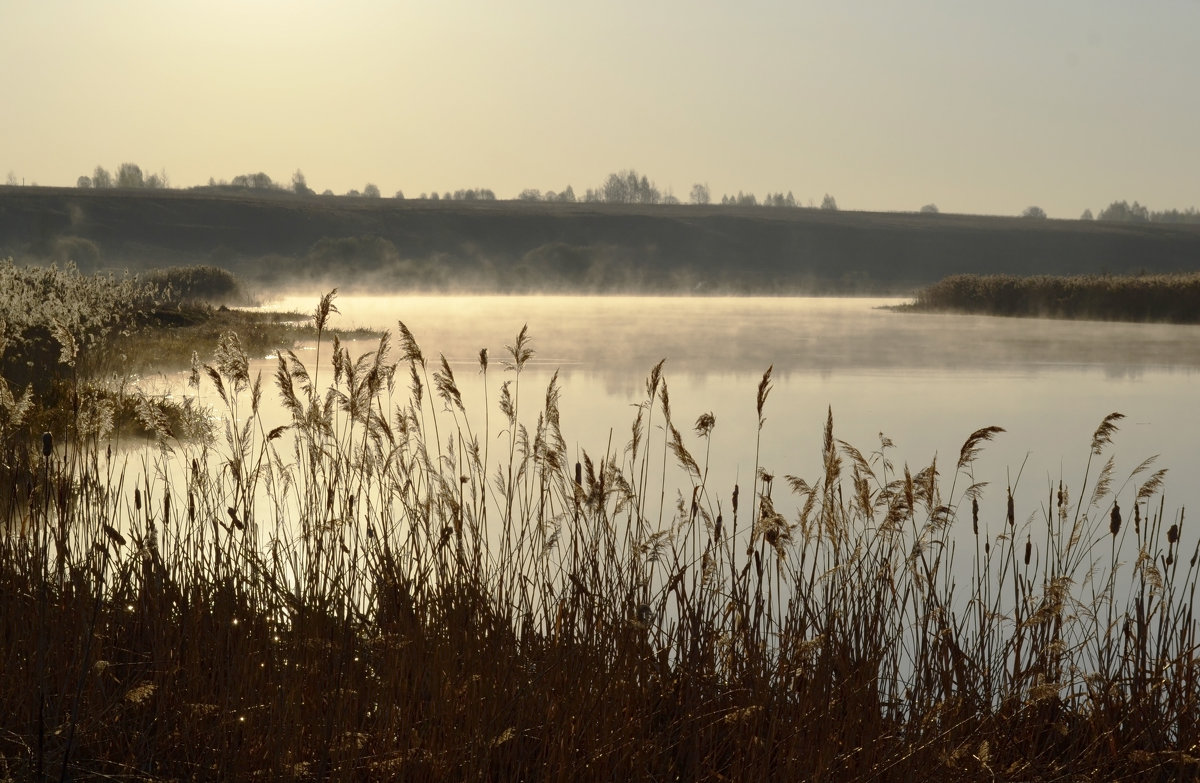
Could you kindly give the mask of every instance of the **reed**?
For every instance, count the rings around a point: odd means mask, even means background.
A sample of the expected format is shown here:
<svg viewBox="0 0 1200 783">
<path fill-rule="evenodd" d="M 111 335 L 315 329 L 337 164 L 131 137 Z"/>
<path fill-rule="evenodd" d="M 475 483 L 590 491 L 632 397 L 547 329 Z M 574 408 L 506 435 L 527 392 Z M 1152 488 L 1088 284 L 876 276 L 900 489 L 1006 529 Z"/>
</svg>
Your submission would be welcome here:
<svg viewBox="0 0 1200 783">
<path fill-rule="evenodd" d="M 1049 505 L 1026 518 L 1009 488 L 995 496 L 973 478 L 973 466 L 999 427 L 970 434 L 947 482 L 936 465 L 898 470 L 887 438 L 869 455 L 836 438 L 832 411 L 827 415 L 821 476 L 780 481 L 762 465 L 751 482 L 751 525 L 738 529 L 738 488 L 713 484 L 707 469 L 711 413 L 687 436 L 673 426 L 662 363 L 654 368 L 628 446 L 566 458 L 554 379 L 533 415 L 517 383 L 533 348 L 524 329 L 509 350 L 513 377 L 499 391 L 499 431 L 470 416 L 446 361 L 429 377 L 417 339 L 402 326 L 400 359 L 392 361 L 388 338 L 358 357 L 333 338 L 333 374 L 323 385 L 293 353 L 281 352 L 274 381 L 291 421 L 269 429 L 260 414 L 262 379 L 250 377 L 240 340 L 228 334 L 196 377 L 229 425 L 213 439 L 186 439 L 160 425 L 155 447 L 128 458 L 76 426 L 48 444 L 20 426 L 3 429 L 10 512 L 0 543 L 0 777 L 183 779 L 639 780 L 1180 779 L 1196 775 L 1200 691 L 1194 606 L 1198 541 L 1162 501 L 1163 473 L 1148 460 L 1119 482 L 1108 460 L 1120 418 L 1108 416 L 1092 436 L 1082 484 L 1052 488 Z M 760 438 L 769 408 L 770 371 L 756 391 Z M 663 455 L 649 453 L 650 421 L 664 423 Z M 955 562 L 957 542 L 974 539 L 967 564 Z M 663 501 L 666 486 L 683 487 L 673 508 Z M 498 458 L 479 446 L 498 439 L 507 447 Z"/>
<path fill-rule="evenodd" d="M 919 291 L 909 309 L 928 312 L 962 312 L 992 315 L 1145 322 L 1200 323 L 1200 273 L 1130 275 L 1027 276 L 958 274 L 947 277 Z"/>
</svg>

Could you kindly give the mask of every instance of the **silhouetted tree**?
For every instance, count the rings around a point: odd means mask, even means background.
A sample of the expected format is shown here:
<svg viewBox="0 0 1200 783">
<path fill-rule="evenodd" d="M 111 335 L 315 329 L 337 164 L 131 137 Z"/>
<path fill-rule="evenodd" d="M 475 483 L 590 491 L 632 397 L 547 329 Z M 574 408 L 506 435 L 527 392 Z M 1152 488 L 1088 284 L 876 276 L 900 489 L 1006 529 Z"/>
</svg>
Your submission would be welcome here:
<svg viewBox="0 0 1200 783">
<path fill-rule="evenodd" d="M 314 195 L 313 189 L 308 186 L 305 175 L 302 170 L 298 169 L 293 173 L 292 180 L 292 189 L 295 194 L 301 196 L 309 196 Z"/>
<path fill-rule="evenodd" d="M 925 205 L 920 208 L 920 213 L 927 214 L 938 214 L 939 210 L 935 203 L 930 203 Z"/>
<path fill-rule="evenodd" d="M 697 205 L 706 205 L 710 203 L 711 198 L 710 189 L 706 183 L 697 183 L 692 186 L 690 194 L 690 203 Z"/>
<path fill-rule="evenodd" d="M 1148 222 L 1150 218 L 1149 210 L 1135 201 L 1130 206 L 1126 201 L 1114 202 L 1099 213 L 1098 219 L 1104 221 L 1139 222 Z"/>
<path fill-rule="evenodd" d="M 1047 216 L 1044 210 L 1038 206 L 1029 206 L 1021 214 L 1021 218 L 1042 219 L 1046 219 Z"/>
<path fill-rule="evenodd" d="M 87 189 L 92 188 L 92 181 L 90 177 L 84 175 L 77 178 L 77 187 L 83 189 Z"/>
<path fill-rule="evenodd" d="M 829 194 L 826 193 L 820 207 L 821 209 L 826 210 L 836 211 L 839 209 L 835 198 Z"/>
<path fill-rule="evenodd" d="M 1172 223 L 1186 223 L 1193 224 L 1200 223 L 1200 212 L 1194 207 L 1190 207 L 1182 211 L 1175 209 L 1159 212 L 1150 213 L 1150 219 L 1155 222 Z"/>
<path fill-rule="evenodd" d="M 144 176 L 140 167 L 136 164 L 127 162 L 120 165 L 117 172 L 116 179 L 116 186 L 120 188 L 142 188 L 145 184 Z"/>
<path fill-rule="evenodd" d="M 114 185 L 111 174 L 101 166 L 97 166 L 94 171 L 92 177 L 92 186 L 97 189 L 110 188 Z"/>
<path fill-rule="evenodd" d="M 1090 221 L 1094 219 L 1092 211 L 1089 208 L 1085 209 L 1079 220 Z"/>
<path fill-rule="evenodd" d="M 373 183 L 367 183 L 364 187 L 362 196 L 369 198 L 381 198 L 381 193 L 377 185 Z"/>
<path fill-rule="evenodd" d="M 405 196 L 402 190 L 396 190 L 394 197 L 396 200 L 404 200 Z"/>
<path fill-rule="evenodd" d="M 531 188 L 522 190 L 518 197 L 519 200 L 526 201 L 539 201 L 543 199 L 540 190 Z"/>
<path fill-rule="evenodd" d="M 601 189 L 602 200 L 608 203 L 639 204 L 656 204 L 661 202 L 661 193 L 648 179 L 645 175 L 639 176 L 635 170 L 630 169 L 610 174 Z"/>
<path fill-rule="evenodd" d="M 265 190 L 280 189 L 280 186 L 275 183 L 270 176 L 261 171 L 256 173 L 235 176 L 230 183 L 230 187 L 242 188 L 256 190 Z"/>
</svg>

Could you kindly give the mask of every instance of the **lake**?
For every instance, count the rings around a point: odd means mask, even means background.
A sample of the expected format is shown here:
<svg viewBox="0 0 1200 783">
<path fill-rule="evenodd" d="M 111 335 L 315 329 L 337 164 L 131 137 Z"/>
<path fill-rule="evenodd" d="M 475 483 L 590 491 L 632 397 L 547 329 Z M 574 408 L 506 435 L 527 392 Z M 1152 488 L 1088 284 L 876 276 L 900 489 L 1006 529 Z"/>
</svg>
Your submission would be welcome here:
<svg viewBox="0 0 1200 783">
<path fill-rule="evenodd" d="M 590 297 L 342 296 L 331 326 L 389 329 L 395 336 L 400 319 L 412 330 L 433 370 L 439 353 L 449 360 L 477 434 L 483 430 L 484 405 L 490 405 L 490 438 L 499 438 L 499 384 L 514 377 L 502 369 L 506 348 L 527 323 L 535 354 L 520 378 L 522 420 L 532 425 L 552 374 L 557 371 L 561 389 L 562 430 L 571 456 L 623 453 L 650 369 L 662 358 L 674 423 L 701 464 L 706 447 L 691 429 L 700 413 L 711 412 L 717 420 L 711 439 L 710 487 L 726 509 L 735 482 L 747 492 L 756 462 L 756 391 L 766 369 L 773 366 L 757 460 L 769 474 L 820 478 L 822 437 L 828 409 L 832 409 L 835 435 L 868 455 L 879 448 L 881 432 L 895 443 L 888 455 L 900 472 L 906 462 L 915 473 L 936 457 L 947 488 L 963 441 L 976 429 L 994 424 L 1007 430 L 984 448 L 975 468 L 975 480 L 988 482 L 981 521 L 994 533 L 1003 526 L 1006 484 L 1016 484 L 1017 518 L 1042 517 L 1050 486 L 1062 478 L 1077 496 L 1093 432 L 1107 413 L 1126 414 L 1114 439 L 1116 489 L 1144 458 L 1160 455 L 1155 467 L 1167 467 L 1166 497 L 1168 514 L 1200 500 L 1199 327 L 919 314 L 887 310 L 904 299 Z M 314 294 L 269 301 L 267 308 L 312 311 L 319 297 Z M 488 348 L 487 401 L 477 355 Z M 772 493 L 787 514 L 787 487 L 778 480 Z M 274 361 L 261 361 L 266 387 L 273 391 Z M 667 520 L 681 472 L 668 479 Z M 1119 490 L 1123 507 L 1133 502 L 1134 484 Z M 373 349 L 373 341 L 352 344 L 352 355 Z M 397 387 L 407 389 L 407 373 L 397 373 Z M 662 459 L 661 431 L 651 445 Z"/>
</svg>

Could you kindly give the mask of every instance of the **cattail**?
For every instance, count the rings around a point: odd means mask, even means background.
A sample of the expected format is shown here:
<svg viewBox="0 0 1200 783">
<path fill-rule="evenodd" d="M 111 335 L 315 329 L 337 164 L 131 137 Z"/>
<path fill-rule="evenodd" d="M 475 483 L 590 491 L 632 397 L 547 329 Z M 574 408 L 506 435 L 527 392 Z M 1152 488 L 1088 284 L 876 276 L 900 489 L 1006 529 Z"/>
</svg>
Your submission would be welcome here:
<svg viewBox="0 0 1200 783">
<path fill-rule="evenodd" d="M 1027 540 L 1024 551 L 1024 563 L 1027 567 L 1030 563 L 1031 557 L 1031 539 L 1029 535 L 1027 535 Z"/>
<path fill-rule="evenodd" d="M 578 460 L 575 464 L 575 482 L 577 486 L 582 486 L 582 465 Z"/>
<path fill-rule="evenodd" d="M 1169 544 L 1173 545 L 1179 540 L 1179 527 L 1177 524 L 1173 524 L 1169 529 L 1167 533 L 1167 539 Z"/>
<path fill-rule="evenodd" d="M 481 372 L 486 372 L 488 364 L 488 352 L 487 348 L 482 348 L 479 352 L 479 360 Z"/>
<path fill-rule="evenodd" d="M 1007 499 L 1007 522 L 1010 526 L 1015 526 L 1015 521 L 1014 502 L 1010 486 L 1008 490 Z"/>
<path fill-rule="evenodd" d="M 1135 507 L 1134 505 L 1135 513 L 1134 519 L 1135 529 L 1135 533 L 1140 536 L 1140 524 L 1141 520 L 1140 511 L 1140 504 L 1135 501 Z"/>
<path fill-rule="evenodd" d="M 1114 538 L 1119 533 L 1122 521 L 1119 506 L 1114 500 L 1113 508 L 1110 517 L 1110 532 Z"/>
<path fill-rule="evenodd" d="M 736 514 L 738 509 L 738 504 L 739 488 L 736 484 L 733 490 L 732 499 L 732 509 L 734 514 Z"/>
<path fill-rule="evenodd" d="M 719 513 L 716 520 L 714 531 L 714 540 L 719 541 L 722 534 L 723 518 L 722 514 Z"/>
<path fill-rule="evenodd" d="M 979 517 L 979 505 L 977 497 L 972 497 L 972 512 L 973 534 L 977 537 L 979 533 L 978 521 Z"/>
<path fill-rule="evenodd" d="M 53 434 L 47 431 L 42 434 L 42 450 L 43 456 L 48 458 L 51 454 L 53 450 Z"/>
<path fill-rule="evenodd" d="M 107 537 L 119 546 L 124 546 L 126 542 L 125 538 L 114 528 L 107 524 L 103 524 L 103 531 Z"/>
<path fill-rule="evenodd" d="M 134 494 L 134 500 L 135 510 L 140 511 L 142 506 L 140 489 L 135 487 Z"/>
<path fill-rule="evenodd" d="M 163 509 L 163 521 L 165 525 L 170 522 L 171 499 L 169 493 L 164 494 Z"/>
</svg>

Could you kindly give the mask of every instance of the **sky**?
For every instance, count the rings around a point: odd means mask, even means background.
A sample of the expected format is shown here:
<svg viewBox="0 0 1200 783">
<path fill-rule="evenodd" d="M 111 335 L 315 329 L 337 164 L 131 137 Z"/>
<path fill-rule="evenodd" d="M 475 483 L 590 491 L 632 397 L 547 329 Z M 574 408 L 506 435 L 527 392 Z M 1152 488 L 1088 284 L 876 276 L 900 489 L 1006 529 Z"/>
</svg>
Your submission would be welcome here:
<svg viewBox="0 0 1200 783">
<path fill-rule="evenodd" d="M 945 212 L 1014 215 L 1035 204 L 1053 217 L 1072 218 L 1122 199 L 1160 209 L 1200 206 L 1200 109 L 1195 78 L 1200 72 L 1200 0 L 1052 0 L 995 2 L 859 0 L 651 0 L 466 2 L 462 0 L 203 0 L 0 0 L 0 175 L 28 184 L 71 186 L 95 168 L 135 162 L 146 172 L 164 172 L 176 188 L 262 171 L 284 184 L 300 169 L 312 188 L 342 193 L 374 182 L 385 195 L 490 187 L 502 199 L 528 188 L 561 191 L 569 184 L 579 196 L 617 170 L 633 169 L 685 202 L 694 183 L 706 183 L 713 194 L 792 192 L 802 204 L 832 194 L 842 209 L 914 211 L 931 202 Z"/>
</svg>

